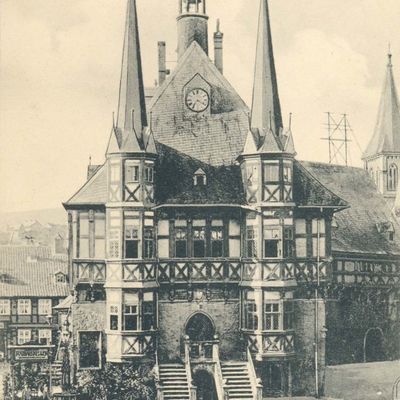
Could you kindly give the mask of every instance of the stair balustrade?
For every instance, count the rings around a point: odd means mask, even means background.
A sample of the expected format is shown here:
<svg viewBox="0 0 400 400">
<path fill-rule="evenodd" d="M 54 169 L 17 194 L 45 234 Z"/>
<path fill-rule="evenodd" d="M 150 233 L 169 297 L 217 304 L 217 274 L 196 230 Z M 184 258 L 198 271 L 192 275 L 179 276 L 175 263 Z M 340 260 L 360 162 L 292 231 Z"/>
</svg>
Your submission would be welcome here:
<svg viewBox="0 0 400 400">
<path fill-rule="evenodd" d="M 188 384 L 189 388 L 190 400 L 196 400 L 197 396 L 197 389 L 193 382 L 191 370 L 190 355 L 191 348 L 190 343 L 191 342 L 189 337 L 185 335 L 184 340 L 184 364 L 187 376 Z"/>
<path fill-rule="evenodd" d="M 256 396 L 256 400 L 263 400 L 263 386 L 260 379 L 257 377 L 252 357 L 249 347 L 247 347 L 247 357 L 248 369 L 252 386 L 255 391 Z"/>
<path fill-rule="evenodd" d="M 163 389 L 160 378 L 160 366 L 159 361 L 158 352 L 156 349 L 155 354 L 155 366 L 154 368 L 156 385 L 157 393 L 157 400 L 164 400 Z"/>
</svg>

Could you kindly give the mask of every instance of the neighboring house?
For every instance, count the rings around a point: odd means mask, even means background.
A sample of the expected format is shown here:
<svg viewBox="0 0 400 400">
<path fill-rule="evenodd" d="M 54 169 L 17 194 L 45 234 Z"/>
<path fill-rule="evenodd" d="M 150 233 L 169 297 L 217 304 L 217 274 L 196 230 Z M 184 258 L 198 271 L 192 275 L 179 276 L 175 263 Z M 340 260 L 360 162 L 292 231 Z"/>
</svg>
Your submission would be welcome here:
<svg viewBox="0 0 400 400">
<path fill-rule="evenodd" d="M 315 393 L 315 374 L 322 386 L 325 364 L 398 356 L 398 341 L 392 336 L 398 320 L 400 228 L 366 171 L 360 169 L 297 161 L 292 131 L 283 127 L 273 53 L 267 0 L 261 0 L 252 108 L 251 112 L 222 74 L 222 34 L 219 30 L 214 34 L 215 64 L 208 57 L 207 15 L 204 1 L 181 0 L 178 21 L 178 65 L 168 78 L 163 77 L 146 110 L 135 0 L 129 0 L 124 46 L 118 114 L 110 136 L 104 165 L 90 167 L 87 182 L 64 205 L 68 213 L 69 228 L 70 282 L 76 296 L 59 307 L 70 316 L 72 335 L 72 375 L 86 369 L 99 369 L 107 362 L 154 361 L 166 397 L 173 399 L 188 398 L 194 382 L 201 399 L 213 386 L 220 397 L 249 399 L 261 390 L 256 378 L 260 378 L 266 394 Z M 165 71 L 162 45 L 160 49 L 160 71 Z M 380 319 L 369 320 L 364 318 L 376 314 Z"/>
<path fill-rule="evenodd" d="M 39 366 L 47 362 L 46 356 L 50 357 L 57 343 L 57 332 L 59 328 L 57 314 L 53 309 L 62 300 L 69 294 L 67 260 L 65 256 L 53 256 L 50 248 L 46 247 L 20 246 L 0 246 L 0 352 L 4 353 L 7 358 L 14 361 L 20 366 L 27 360 L 31 361 L 37 357 Z"/>
</svg>

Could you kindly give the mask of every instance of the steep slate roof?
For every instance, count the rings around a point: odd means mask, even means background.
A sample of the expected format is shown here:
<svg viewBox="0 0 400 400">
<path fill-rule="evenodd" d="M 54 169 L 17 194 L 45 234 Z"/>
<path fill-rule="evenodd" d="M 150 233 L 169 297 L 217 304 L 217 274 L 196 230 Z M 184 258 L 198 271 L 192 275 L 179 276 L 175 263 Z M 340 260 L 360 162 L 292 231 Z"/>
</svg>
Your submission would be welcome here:
<svg viewBox="0 0 400 400">
<path fill-rule="evenodd" d="M 158 144 L 158 156 L 155 185 L 156 191 L 156 201 L 161 204 L 244 204 L 245 200 L 241 176 L 240 167 L 236 165 L 222 166 L 212 166 L 182 153 L 163 144 Z M 207 179 L 207 184 L 203 186 L 195 186 L 193 176 L 200 169 L 205 172 Z"/>
<path fill-rule="evenodd" d="M 329 189 L 349 203 L 349 208 L 334 215 L 339 227 L 332 230 L 333 238 L 332 246 L 334 251 L 383 255 L 400 255 L 400 226 L 394 219 L 384 199 L 378 192 L 373 181 L 365 170 L 357 168 L 302 161 L 301 165 Z M 392 222 L 395 230 L 394 240 L 390 241 L 384 234 L 380 234 L 377 229 L 377 224 Z"/>
<path fill-rule="evenodd" d="M 382 93 L 377 120 L 373 136 L 370 141 L 363 155 L 363 159 L 375 156 L 379 154 L 386 153 L 400 152 L 400 105 L 393 74 L 393 67 L 391 59 L 392 55 L 389 53 L 389 59 L 385 81 Z"/>
<path fill-rule="evenodd" d="M 65 206 L 76 206 L 84 204 L 94 204 L 96 205 L 101 204 L 105 204 L 107 200 L 107 169 L 104 163 L 97 171 L 67 202 L 64 203 Z"/>
<path fill-rule="evenodd" d="M 55 275 L 58 271 L 67 275 L 68 271 L 67 256 L 52 256 L 50 248 L 46 247 L 22 246 L 0 246 L 0 297 L 66 297 L 69 293 L 68 284 L 56 282 Z M 37 261 L 29 261 L 29 257 L 33 260 Z"/>
<path fill-rule="evenodd" d="M 248 108 L 227 80 L 219 71 L 205 53 L 198 43 L 194 41 L 182 56 L 176 68 L 163 84 L 159 87 L 149 105 L 149 110 L 152 114 L 152 128 L 156 141 L 160 142 L 205 163 L 215 166 L 232 164 L 243 149 L 244 144 L 249 125 Z M 210 115 L 201 114 L 188 117 L 184 105 L 184 87 L 194 78 L 198 79 L 205 84 L 210 86 Z"/>
</svg>

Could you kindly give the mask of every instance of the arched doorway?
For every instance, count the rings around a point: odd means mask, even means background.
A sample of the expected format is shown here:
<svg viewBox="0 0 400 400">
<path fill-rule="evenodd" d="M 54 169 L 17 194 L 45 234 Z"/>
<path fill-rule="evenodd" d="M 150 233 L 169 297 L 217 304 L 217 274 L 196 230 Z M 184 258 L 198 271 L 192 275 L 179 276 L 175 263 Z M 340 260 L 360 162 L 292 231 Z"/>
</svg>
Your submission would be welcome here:
<svg viewBox="0 0 400 400">
<path fill-rule="evenodd" d="M 213 322 L 210 317 L 203 313 L 199 313 L 201 312 L 195 314 L 190 318 L 186 324 L 185 332 L 191 341 L 208 341 L 213 340 L 215 333 L 215 327 Z"/>
<path fill-rule="evenodd" d="M 369 362 L 384 361 L 386 357 L 384 346 L 384 336 L 383 332 L 381 328 L 375 327 L 377 328 L 371 328 L 366 331 L 364 338 L 364 362 Z"/>
<path fill-rule="evenodd" d="M 191 317 L 186 324 L 185 333 L 189 340 L 190 346 L 190 357 L 194 359 L 213 359 L 213 351 L 215 335 L 215 325 L 209 316 L 201 312 L 198 312 Z"/>
<path fill-rule="evenodd" d="M 199 370 L 193 375 L 193 379 L 194 383 L 197 388 L 197 400 L 217 400 L 217 395 L 214 378 L 209 372 L 203 370 Z"/>
</svg>

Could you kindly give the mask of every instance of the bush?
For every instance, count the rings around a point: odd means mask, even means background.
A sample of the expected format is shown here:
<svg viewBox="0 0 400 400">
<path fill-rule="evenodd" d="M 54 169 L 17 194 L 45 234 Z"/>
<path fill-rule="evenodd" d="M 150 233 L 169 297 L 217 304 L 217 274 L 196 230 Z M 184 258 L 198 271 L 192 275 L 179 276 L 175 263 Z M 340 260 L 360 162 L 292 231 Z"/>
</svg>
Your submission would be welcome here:
<svg viewBox="0 0 400 400">
<path fill-rule="evenodd" d="M 102 370 L 93 370 L 81 372 L 78 377 L 78 383 L 79 391 L 83 399 L 92 400 L 92 399 L 101 400 L 154 400 L 156 397 L 155 380 L 152 368 L 147 365 L 139 365 L 131 363 L 127 364 L 117 364 L 107 363 Z"/>
</svg>

